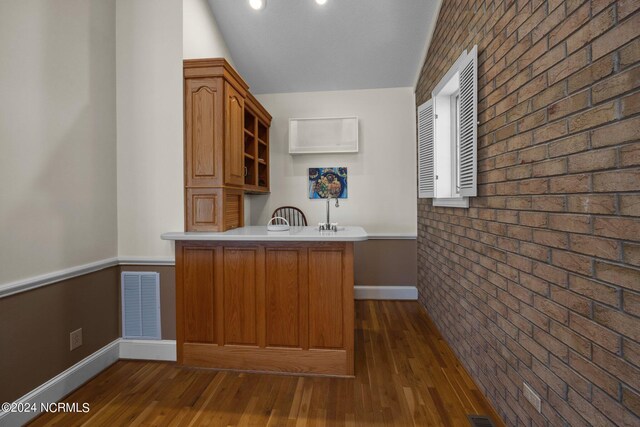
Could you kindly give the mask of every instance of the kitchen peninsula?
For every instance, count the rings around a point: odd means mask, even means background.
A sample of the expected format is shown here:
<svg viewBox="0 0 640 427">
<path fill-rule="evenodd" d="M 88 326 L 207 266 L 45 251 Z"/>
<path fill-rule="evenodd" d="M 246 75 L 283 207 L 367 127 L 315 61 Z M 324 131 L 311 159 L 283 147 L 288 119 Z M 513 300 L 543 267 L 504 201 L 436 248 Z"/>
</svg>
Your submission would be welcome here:
<svg viewBox="0 0 640 427">
<path fill-rule="evenodd" d="M 354 301 L 353 242 L 368 239 L 362 227 L 347 227 L 338 231 L 320 231 L 315 227 L 292 227 L 289 231 L 270 232 L 265 227 L 249 226 L 220 233 L 190 232 L 164 233 L 162 239 L 176 241 L 177 361 L 181 365 L 253 371 L 267 371 L 344 376 L 354 376 Z"/>
</svg>

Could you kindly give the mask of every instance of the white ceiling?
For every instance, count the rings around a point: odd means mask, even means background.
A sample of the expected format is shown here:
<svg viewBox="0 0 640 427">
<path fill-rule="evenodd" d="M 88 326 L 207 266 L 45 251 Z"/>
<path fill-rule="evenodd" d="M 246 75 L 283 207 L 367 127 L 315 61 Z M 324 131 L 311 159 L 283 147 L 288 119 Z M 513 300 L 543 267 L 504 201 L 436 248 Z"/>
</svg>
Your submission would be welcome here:
<svg viewBox="0 0 640 427">
<path fill-rule="evenodd" d="M 208 0 L 229 49 L 235 66 L 250 86 L 253 94 L 270 93 L 400 87 L 413 86 L 424 55 L 424 51 L 439 0 L 328 0 L 324 6 L 318 6 L 314 0 L 268 0 L 265 10 L 257 11 L 250 8 L 247 0 Z"/>
</svg>

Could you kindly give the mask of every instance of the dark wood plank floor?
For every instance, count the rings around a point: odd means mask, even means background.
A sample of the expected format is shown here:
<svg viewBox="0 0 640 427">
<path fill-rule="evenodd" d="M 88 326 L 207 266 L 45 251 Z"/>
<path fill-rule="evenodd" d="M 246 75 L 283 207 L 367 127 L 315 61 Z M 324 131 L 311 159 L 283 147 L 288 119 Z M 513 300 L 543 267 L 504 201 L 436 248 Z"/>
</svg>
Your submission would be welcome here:
<svg viewBox="0 0 640 427">
<path fill-rule="evenodd" d="M 332 426 L 347 425 L 370 426 L 468 426 L 467 414 L 490 415 L 498 427 L 503 425 L 446 344 L 422 308 L 415 302 L 375 301 L 356 301 L 356 378 L 350 379 L 243 373 L 180 367 L 172 363 L 132 361 L 119 361 L 66 398 L 65 402 L 89 403 L 91 408 L 88 414 L 44 414 L 31 424 L 37 426 L 61 425 L 114 426 L 124 425 L 185 426 Z"/>
</svg>

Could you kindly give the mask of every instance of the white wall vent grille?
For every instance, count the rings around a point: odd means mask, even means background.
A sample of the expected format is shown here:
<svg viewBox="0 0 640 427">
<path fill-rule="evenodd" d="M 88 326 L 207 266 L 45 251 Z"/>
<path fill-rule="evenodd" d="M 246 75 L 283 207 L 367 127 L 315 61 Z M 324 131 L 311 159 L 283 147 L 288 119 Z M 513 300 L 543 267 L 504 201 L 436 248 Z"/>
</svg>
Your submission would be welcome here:
<svg viewBox="0 0 640 427">
<path fill-rule="evenodd" d="M 136 339 L 161 339 L 160 299 L 159 282 L 159 273 L 153 272 L 123 272 L 121 276 L 122 325 L 122 332 L 123 338 Z"/>
</svg>

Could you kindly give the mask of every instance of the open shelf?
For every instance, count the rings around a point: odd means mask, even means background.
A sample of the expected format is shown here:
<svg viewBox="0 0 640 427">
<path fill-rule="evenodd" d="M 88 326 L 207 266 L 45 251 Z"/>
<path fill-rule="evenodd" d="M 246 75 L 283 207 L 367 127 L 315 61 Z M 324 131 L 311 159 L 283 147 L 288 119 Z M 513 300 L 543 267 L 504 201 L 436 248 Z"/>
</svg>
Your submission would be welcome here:
<svg viewBox="0 0 640 427">
<path fill-rule="evenodd" d="M 270 118 L 257 103 L 254 99 L 249 99 L 245 102 L 244 119 L 244 143 L 245 191 L 256 193 L 264 193 L 269 191 L 269 127 L 268 123 Z"/>
</svg>

